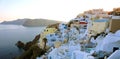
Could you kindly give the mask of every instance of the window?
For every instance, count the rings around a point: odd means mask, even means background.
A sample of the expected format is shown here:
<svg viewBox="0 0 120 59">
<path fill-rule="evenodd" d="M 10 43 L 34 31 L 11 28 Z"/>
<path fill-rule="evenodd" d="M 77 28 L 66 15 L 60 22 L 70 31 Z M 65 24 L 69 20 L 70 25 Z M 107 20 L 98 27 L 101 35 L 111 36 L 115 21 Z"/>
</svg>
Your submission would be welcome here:
<svg viewBox="0 0 120 59">
<path fill-rule="evenodd" d="M 52 59 L 50 55 L 49 59 Z"/>
<path fill-rule="evenodd" d="M 50 34 L 50 38 L 52 35 L 53 34 Z"/>
</svg>

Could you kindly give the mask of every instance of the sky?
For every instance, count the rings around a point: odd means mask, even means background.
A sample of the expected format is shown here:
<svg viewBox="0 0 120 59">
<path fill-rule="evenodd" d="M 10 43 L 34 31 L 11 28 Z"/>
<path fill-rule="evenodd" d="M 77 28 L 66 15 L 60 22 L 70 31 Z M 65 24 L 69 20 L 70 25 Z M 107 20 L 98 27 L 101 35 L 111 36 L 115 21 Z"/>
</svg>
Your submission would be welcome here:
<svg viewBox="0 0 120 59">
<path fill-rule="evenodd" d="M 106 11 L 112 11 L 113 8 L 120 7 L 120 0 L 0 0 L 0 22 L 5 21 L 9 21 L 18 19 L 29 18 L 33 19 L 38 18 L 50 19 L 55 20 L 64 21 L 68 21 L 76 17 L 78 14 L 83 12 L 84 11 L 91 9 L 97 9 L 102 8 Z"/>
</svg>

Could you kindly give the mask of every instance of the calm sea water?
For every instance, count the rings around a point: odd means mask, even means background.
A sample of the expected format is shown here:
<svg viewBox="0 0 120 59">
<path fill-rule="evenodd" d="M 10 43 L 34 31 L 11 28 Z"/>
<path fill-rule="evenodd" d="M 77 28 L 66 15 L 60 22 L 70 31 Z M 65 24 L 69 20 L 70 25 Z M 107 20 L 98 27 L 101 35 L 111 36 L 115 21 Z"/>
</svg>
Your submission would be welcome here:
<svg viewBox="0 0 120 59">
<path fill-rule="evenodd" d="M 12 59 L 14 56 L 19 55 L 23 52 L 19 50 L 15 45 L 16 42 L 20 40 L 20 41 L 27 42 L 33 40 L 35 36 L 39 34 L 40 33 L 42 32 L 40 31 L 44 31 L 42 30 L 46 28 L 44 27 L 26 27 L 19 25 L 1 25 L 0 23 L 0 59 Z"/>
</svg>

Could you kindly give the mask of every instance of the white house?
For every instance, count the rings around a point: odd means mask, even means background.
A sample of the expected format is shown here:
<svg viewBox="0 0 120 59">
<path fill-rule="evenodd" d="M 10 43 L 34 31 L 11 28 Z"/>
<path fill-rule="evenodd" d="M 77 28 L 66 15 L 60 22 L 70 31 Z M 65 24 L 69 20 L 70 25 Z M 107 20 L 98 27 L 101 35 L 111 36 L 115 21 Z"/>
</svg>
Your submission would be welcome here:
<svg viewBox="0 0 120 59">
<path fill-rule="evenodd" d="M 114 34 L 109 34 L 104 38 L 101 46 L 101 50 L 108 52 L 113 52 L 113 48 L 116 47 L 118 47 L 120 50 L 120 30 L 119 30 Z"/>
<path fill-rule="evenodd" d="M 73 50 L 72 55 L 71 59 L 96 59 L 88 53 L 82 51 L 76 50 L 77 51 L 74 51 Z"/>
<path fill-rule="evenodd" d="M 120 50 L 116 50 L 115 52 L 110 55 L 107 59 L 120 59 Z"/>
<path fill-rule="evenodd" d="M 59 24 L 59 29 L 61 33 L 63 32 L 67 29 L 67 25 L 63 23 Z"/>
</svg>

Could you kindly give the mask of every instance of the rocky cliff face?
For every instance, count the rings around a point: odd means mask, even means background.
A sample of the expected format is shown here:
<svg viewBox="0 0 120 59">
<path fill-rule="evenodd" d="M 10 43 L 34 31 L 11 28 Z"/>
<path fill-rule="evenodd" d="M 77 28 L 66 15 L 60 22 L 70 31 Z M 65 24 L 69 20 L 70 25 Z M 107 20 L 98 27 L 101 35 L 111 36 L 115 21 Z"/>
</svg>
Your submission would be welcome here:
<svg viewBox="0 0 120 59">
<path fill-rule="evenodd" d="M 16 44 L 18 48 L 25 50 L 25 52 L 21 55 L 15 58 L 16 59 L 36 59 L 37 56 L 39 56 L 43 55 L 46 51 L 42 49 L 39 48 L 37 44 L 38 41 L 40 37 L 40 34 L 36 36 L 33 41 L 30 41 L 25 44 L 20 41 L 19 40 Z"/>
<path fill-rule="evenodd" d="M 21 55 L 14 58 L 16 59 L 37 59 L 35 58 L 42 55 L 49 49 L 46 49 L 46 47 L 43 49 L 42 50 L 39 46 L 38 48 L 38 43 L 37 45 L 39 38 L 40 40 L 40 34 L 38 35 L 36 35 L 34 39 L 32 40 L 34 41 L 30 41 L 26 43 L 21 42 L 23 41 L 18 41 L 16 44 L 16 45 L 19 49 L 23 49 L 25 52 Z M 58 27 L 59 23 L 54 24 L 50 25 L 49 24 L 48 28 L 54 28 Z"/>
</svg>

